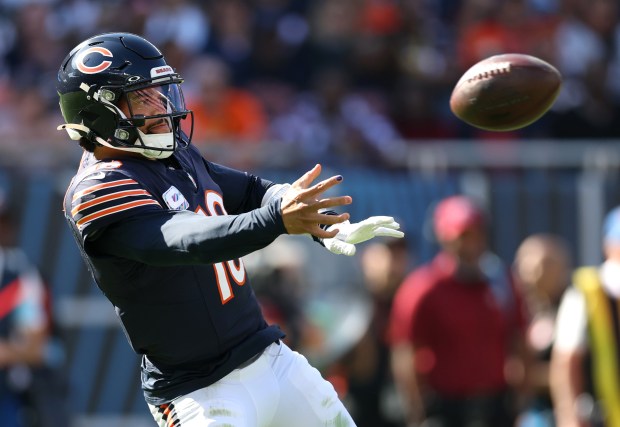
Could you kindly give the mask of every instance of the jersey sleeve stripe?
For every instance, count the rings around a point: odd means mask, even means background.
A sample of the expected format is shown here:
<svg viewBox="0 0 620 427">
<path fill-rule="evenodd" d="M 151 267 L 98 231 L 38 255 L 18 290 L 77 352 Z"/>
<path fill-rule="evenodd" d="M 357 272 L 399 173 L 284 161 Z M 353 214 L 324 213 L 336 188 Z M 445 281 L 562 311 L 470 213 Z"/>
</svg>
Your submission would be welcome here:
<svg viewBox="0 0 620 427">
<path fill-rule="evenodd" d="M 120 199 L 125 197 L 136 196 L 147 196 L 152 199 L 152 196 L 145 190 L 140 189 L 136 190 L 126 190 L 108 194 L 80 204 L 75 206 L 70 213 L 74 216 L 78 213 L 84 210 L 93 206 L 113 200 Z"/>
<path fill-rule="evenodd" d="M 143 199 L 145 200 L 140 200 L 129 202 L 98 211 L 89 215 L 85 216 L 76 222 L 76 225 L 81 228 L 84 227 L 94 220 L 98 219 L 105 216 L 128 210 L 134 208 L 147 205 L 153 205 L 160 206 L 158 202 L 153 199 Z"/>
<path fill-rule="evenodd" d="M 123 179 L 94 185 L 78 192 L 73 195 L 72 202 L 86 195 L 101 189 L 132 184 L 137 184 L 136 180 L 130 179 Z"/>
</svg>

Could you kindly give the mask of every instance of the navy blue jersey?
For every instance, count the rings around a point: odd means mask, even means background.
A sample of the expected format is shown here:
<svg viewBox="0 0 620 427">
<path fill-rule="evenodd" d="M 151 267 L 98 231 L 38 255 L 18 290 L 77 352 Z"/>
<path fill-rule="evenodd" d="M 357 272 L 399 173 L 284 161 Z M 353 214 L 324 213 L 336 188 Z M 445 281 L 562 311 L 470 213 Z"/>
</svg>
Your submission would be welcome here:
<svg viewBox="0 0 620 427">
<path fill-rule="evenodd" d="M 146 401 L 157 406 L 216 381 L 284 335 L 278 328 L 266 324 L 240 257 L 266 246 L 286 231 L 282 221 L 279 197 L 265 197 L 273 182 L 205 161 L 195 147 L 173 154 L 171 159 L 157 161 L 139 157 L 93 161 L 83 166 L 71 182 L 64 201 L 65 214 L 96 283 L 113 305 L 134 351 L 142 356 L 142 380 Z"/>
</svg>

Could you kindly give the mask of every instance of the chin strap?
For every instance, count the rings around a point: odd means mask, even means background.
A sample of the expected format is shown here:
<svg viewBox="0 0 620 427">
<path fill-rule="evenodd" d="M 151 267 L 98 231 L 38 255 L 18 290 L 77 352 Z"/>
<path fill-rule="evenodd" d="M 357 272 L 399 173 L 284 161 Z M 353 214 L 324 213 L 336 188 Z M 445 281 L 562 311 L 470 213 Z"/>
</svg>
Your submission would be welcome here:
<svg viewBox="0 0 620 427">
<path fill-rule="evenodd" d="M 107 147 L 118 150 L 138 153 L 150 159 L 162 159 L 170 157 L 174 151 L 170 150 L 158 150 L 159 147 L 164 148 L 171 148 L 167 142 L 174 137 L 172 133 L 158 134 L 145 134 L 138 130 L 143 141 L 148 141 L 153 144 L 148 147 L 158 147 L 156 148 L 147 148 L 138 146 L 132 147 L 116 146 L 111 144 L 107 141 L 93 133 L 87 126 L 80 124 L 63 124 L 58 126 L 56 130 L 66 130 L 72 140 L 78 140 L 84 137 Z"/>
<path fill-rule="evenodd" d="M 80 124 L 74 124 L 71 123 L 67 124 L 58 125 L 57 130 L 66 130 L 69 136 L 73 140 L 79 140 L 83 137 L 107 147 L 123 151 L 136 152 L 143 154 L 144 149 L 140 147 L 123 147 L 115 146 L 111 144 L 102 138 L 94 134 L 89 128 L 84 125 Z"/>
</svg>

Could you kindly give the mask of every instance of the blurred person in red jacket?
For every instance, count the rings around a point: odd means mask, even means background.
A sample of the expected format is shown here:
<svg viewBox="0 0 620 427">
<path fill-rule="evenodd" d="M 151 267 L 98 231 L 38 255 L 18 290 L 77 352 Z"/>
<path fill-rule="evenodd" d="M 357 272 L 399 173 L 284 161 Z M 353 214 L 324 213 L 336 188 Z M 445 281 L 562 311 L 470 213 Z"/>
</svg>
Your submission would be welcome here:
<svg viewBox="0 0 620 427">
<path fill-rule="evenodd" d="M 517 386 L 525 383 L 525 355 L 524 336 L 526 321 L 521 298 L 517 293 L 510 270 L 499 258 L 488 251 L 487 230 L 487 219 L 484 211 L 469 198 L 462 196 L 453 196 L 440 201 L 434 212 L 434 230 L 441 249 L 434 259 L 413 271 L 404 281 L 396 293 L 391 314 L 390 335 L 392 370 L 408 419 L 408 425 L 440 425 L 444 427 L 505 427 L 514 425 L 516 411 L 517 391 L 525 391 Z"/>
</svg>

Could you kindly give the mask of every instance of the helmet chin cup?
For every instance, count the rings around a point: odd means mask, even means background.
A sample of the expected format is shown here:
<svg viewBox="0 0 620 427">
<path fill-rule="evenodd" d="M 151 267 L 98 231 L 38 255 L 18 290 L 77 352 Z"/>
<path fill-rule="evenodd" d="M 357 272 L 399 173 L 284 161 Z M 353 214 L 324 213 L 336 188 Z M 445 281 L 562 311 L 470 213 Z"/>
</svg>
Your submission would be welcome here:
<svg viewBox="0 0 620 427">
<path fill-rule="evenodd" d="M 176 146 L 175 140 L 173 132 L 157 134 L 144 134 L 142 131 L 138 130 L 139 138 L 147 148 L 141 149 L 141 154 L 146 157 L 152 159 L 164 159 L 170 157 L 175 150 Z M 159 147 L 162 150 L 158 150 Z"/>
</svg>

